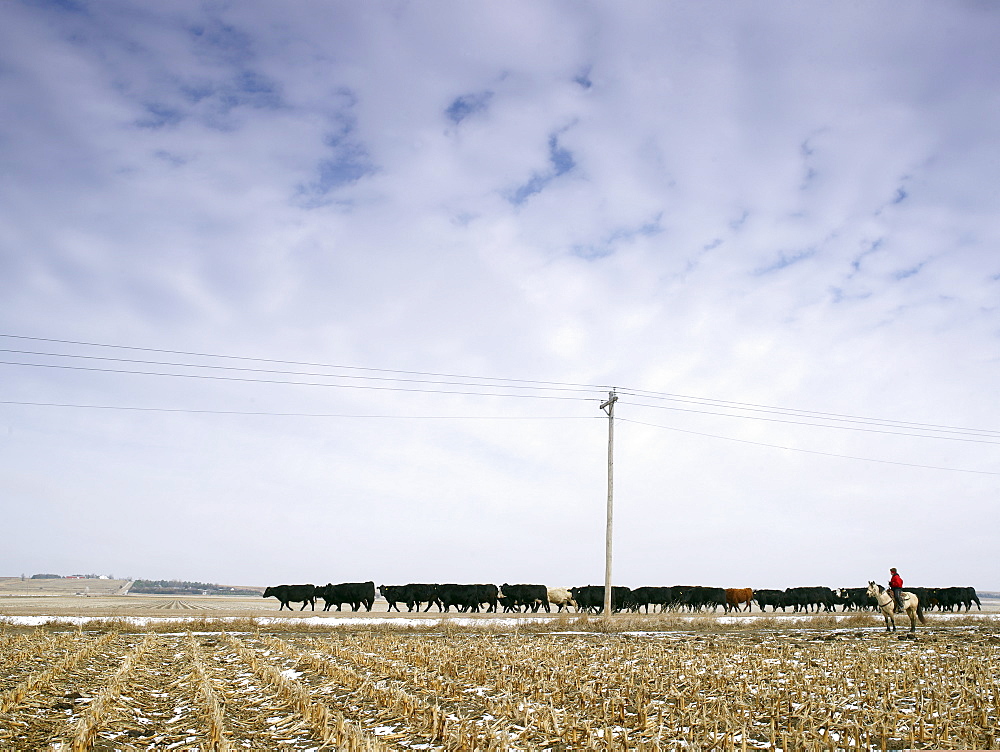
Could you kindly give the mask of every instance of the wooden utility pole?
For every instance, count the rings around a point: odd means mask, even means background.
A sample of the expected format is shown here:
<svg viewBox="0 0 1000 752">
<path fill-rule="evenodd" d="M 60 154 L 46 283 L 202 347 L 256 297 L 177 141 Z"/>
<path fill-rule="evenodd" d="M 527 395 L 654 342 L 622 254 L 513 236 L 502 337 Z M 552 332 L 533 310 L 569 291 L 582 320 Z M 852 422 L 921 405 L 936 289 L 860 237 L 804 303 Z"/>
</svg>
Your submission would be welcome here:
<svg viewBox="0 0 1000 752">
<path fill-rule="evenodd" d="M 614 405 L 618 399 L 614 389 L 609 392 L 609 399 L 601 405 L 600 409 L 606 412 L 609 418 L 608 462 L 608 486 L 606 520 L 606 557 L 604 603 L 604 616 L 610 616 L 612 612 L 612 551 L 613 529 L 613 449 L 614 427 Z"/>
</svg>

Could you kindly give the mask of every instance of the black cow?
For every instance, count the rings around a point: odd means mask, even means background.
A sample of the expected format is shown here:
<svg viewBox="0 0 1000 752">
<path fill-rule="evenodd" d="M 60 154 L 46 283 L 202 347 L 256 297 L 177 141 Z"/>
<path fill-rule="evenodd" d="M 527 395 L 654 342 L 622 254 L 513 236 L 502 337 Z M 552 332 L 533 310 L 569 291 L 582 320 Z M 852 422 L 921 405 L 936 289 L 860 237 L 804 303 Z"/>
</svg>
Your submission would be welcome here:
<svg viewBox="0 0 1000 752">
<path fill-rule="evenodd" d="M 970 610 L 973 601 L 981 611 L 981 604 L 974 587 L 948 587 L 932 589 L 929 602 L 937 606 L 943 611 L 960 611 L 964 605 L 966 611 Z"/>
<path fill-rule="evenodd" d="M 680 603 L 688 608 L 692 611 L 699 611 L 703 608 L 711 607 L 714 613 L 719 606 L 726 607 L 726 598 L 725 589 L 721 588 L 700 586 L 695 586 L 689 588 L 681 594 Z"/>
<path fill-rule="evenodd" d="M 832 589 L 823 586 L 819 587 L 801 587 L 789 588 L 785 590 L 787 605 L 793 606 L 795 613 L 801 610 L 807 612 L 813 608 L 817 613 L 821 606 L 826 612 L 834 611 L 836 599 Z"/>
<path fill-rule="evenodd" d="M 630 604 L 629 609 L 637 612 L 644 607 L 646 613 L 649 613 L 649 605 L 660 606 L 659 611 L 662 612 L 674 603 L 674 589 L 670 587 L 661 587 L 647 586 L 638 588 L 631 590 Z"/>
<path fill-rule="evenodd" d="M 837 600 L 841 605 L 843 611 L 854 610 L 867 610 L 874 609 L 877 605 L 877 600 L 867 594 L 867 588 L 859 587 L 853 588 L 843 588 L 837 591 Z M 920 596 L 921 603 L 925 602 L 923 596 Z"/>
<path fill-rule="evenodd" d="M 597 586 L 589 585 L 571 588 L 571 592 L 578 606 L 578 610 L 587 612 L 598 613 L 604 608 L 604 586 Z M 611 606 L 613 612 L 618 612 L 629 605 L 631 598 L 631 590 L 627 587 L 613 585 L 611 595 Z"/>
<path fill-rule="evenodd" d="M 520 610 L 521 607 L 530 608 L 533 613 L 537 613 L 540 607 L 544 607 L 546 612 L 550 614 L 550 607 L 548 599 L 548 591 L 546 585 L 526 584 L 509 585 L 505 583 L 500 588 L 501 596 L 504 601 L 504 609 Z"/>
<path fill-rule="evenodd" d="M 337 604 L 337 611 L 341 611 L 342 603 L 350 603 L 354 612 L 360 610 L 361 604 L 365 606 L 367 611 L 371 611 L 375 598 L 375 586 L 373 581 L 362 583 L 341 583 L 336 585 L 329 583 L 325 586 L 316 588 L 316 596 L 321 597 L 325 602 L 324 611 L 328 611 L 333 603 Z"/>
<path fill-rule="evenodd" d="M 931 604 L 933 599 L 934 588 L 916 587 L 904 587 L 904 591 L 913 593 L 918 597 L 918 602 L 923 609 L 928 611 L 932 610 Z"/>
<path fill-rule="evenodd" d="M 921 599 L 927 609 L 930 610 L 936 608 L 942 611 L 946 609 L 942 601 L 946 599 L 942 591 L 947 589 L 939 588 L 926 588 L 926 597 Z"/>
<path fill-rule="evenodd" d="M 691 590 L 696 589 L 695 586 L 685 585 L 680 585 L 678 586 L 673 586 L 669 588 L 671 598 L 668 607 L 672 610 L 677 610 L 685 606 L 685 595 Z"/>
<path fill-rule="evenodd" d="M 440 611 L 440 604 L 437 600 L 437 584 L 422 584 L 412 583 L 404 585 L 396 586 L 384 585 L 379 587 L 379 591 L 386 599 L 389 605 L 388 610 L 395 608 L 399 612 L 398 602 L 406 603 L 409 612 L 420 611 L 422 603 L 427 602 L 427 611 L 434 603 L 438 604 Z"/>
<path fill-rule="evenodd" d="M 478 611 L 478 607 L 482 605 L 488 605 L 487 612 L 496 612 L 499 599 L 499 590 L 495 584 L 480 584 L 472 586 L 475 588 L 475 597 L 477 602 L 475 610 Z"/>
<path fill-rule="evenodd" d="M 388 612 L 395 608 L 399 613 L 398 603 L 401 602 L 407 603 L 409 611 L 413 611 L 409 604 L 409 595 L 407 586 L 398 586 L 382 585 L 378 587 L 379 592 L 386 600 L 388 604 Z"/>
<path fill-rule="evenodd" d="M 304 585 L 283 585 L 267 587 L 264 592 L 262 597 L 276 597 L 280 603 L 279 611 L 286 607 L 291 611 L 290 602 L 302 602 L 301 611 L 308 604 L 312 606 L 311 610 L 315 610 L 316 587 L 312 584 L 306 584 Z"/>
<path fill-rule="evenodd" d="M 981 610 L 981 603 L 974 587 L 970 586 L 968 586 L 961 588 L 965 593 L 965 595 L 968 599 L 968 606 L 967 610 L 971 610 L 971 603 L 975 602 L 977 606 L 977 610 Z"/>
<path fill-rule="evenodd" d="M 785 591 L 772 589 L 755 589 L 754 598 L 757 602 L 762 612 L 764 612 L 766 606 L 770 605 L 774 612 L 780 607 L 784 613 L 786 606 L 791 605 L 788 601 Z"/>
<path fill-rule="evenodd" d="M 437 594 L 440 586 L 436 584 L 415 583 L 411 583 L 404 586 L 407 590 L 407 600 L 408 610 L 415 610 L 419 612 L 421 603 L 428 603 L 425 612 L 430 610 L 430 606 L 436 604 L 441 612 L 442 606 Z"/>
<path fill-rule="evenodd" d="M 448 612 L 451 606 L 455 606 L 458 611 L 479 611 L 479 592 L 476 585 L 449 583 L 438 585 L 436 596 L 440 607 L 444 612 Z"/>
</svg>

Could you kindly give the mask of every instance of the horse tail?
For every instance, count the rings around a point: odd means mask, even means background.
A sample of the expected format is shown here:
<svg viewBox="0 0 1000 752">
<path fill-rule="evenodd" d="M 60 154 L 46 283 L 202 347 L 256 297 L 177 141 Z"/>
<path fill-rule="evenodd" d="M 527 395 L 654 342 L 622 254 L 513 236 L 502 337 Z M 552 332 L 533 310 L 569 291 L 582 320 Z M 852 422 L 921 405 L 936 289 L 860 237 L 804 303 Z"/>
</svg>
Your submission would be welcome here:
<svg viewBox="0 0 1000 752">
<path fill-rule="evenodd" d="M 917 615 L 921 624 L 926 624 L 926 621 L 922 604 L 918 599 L 917 610 Z"/>
</svg>

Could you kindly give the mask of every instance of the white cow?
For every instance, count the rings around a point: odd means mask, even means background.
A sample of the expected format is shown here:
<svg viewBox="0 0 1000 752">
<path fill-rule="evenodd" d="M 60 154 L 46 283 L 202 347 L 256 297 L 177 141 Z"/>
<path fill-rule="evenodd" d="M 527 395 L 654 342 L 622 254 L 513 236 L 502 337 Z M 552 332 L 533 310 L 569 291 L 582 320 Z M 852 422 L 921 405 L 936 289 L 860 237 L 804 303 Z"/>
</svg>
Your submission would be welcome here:
<svg viewBox="0 0 1000 752">
<path fill-rule="evenodd" d="M 568 609 L 571 605 L 575 609 L 577 605 L 569 589 L 565 588 L 547 588 L 548 603 L 559 606 L 557 610 L 561 612 L 564 606 Z"/>
</svg>

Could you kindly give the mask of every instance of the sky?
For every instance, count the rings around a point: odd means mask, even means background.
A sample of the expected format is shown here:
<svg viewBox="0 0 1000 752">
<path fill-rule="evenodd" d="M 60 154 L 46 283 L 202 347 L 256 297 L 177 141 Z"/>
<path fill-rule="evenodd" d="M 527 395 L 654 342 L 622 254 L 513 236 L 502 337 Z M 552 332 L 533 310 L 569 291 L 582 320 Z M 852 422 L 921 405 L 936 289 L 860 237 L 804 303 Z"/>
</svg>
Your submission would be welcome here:
<svg viewBox="0 0 1000 752">
<path fill-rule="evenodd" d="M 609 434 L 613 424 L 613 580 L 622 586 L 700 584 L 721 587 L 863 586 L 897 567 L 908 585 L 1000 588 L 1000 138 L 1000 6 L 992 2 L 316 2 L 142 2 L 53 0 L 0 3 L 0 501 L 6 523 L 0 575 L 87 573 L 247 585 L 305 582 L 523 582 L 567 586 L 604 583 Z M 614 424 L 601 407 L 614 390 Z"/>
</svg>

